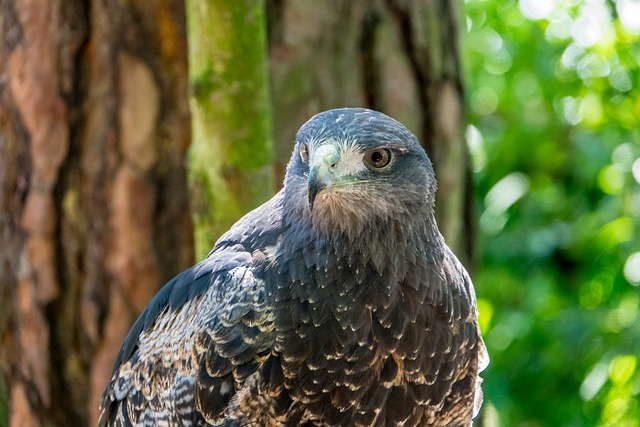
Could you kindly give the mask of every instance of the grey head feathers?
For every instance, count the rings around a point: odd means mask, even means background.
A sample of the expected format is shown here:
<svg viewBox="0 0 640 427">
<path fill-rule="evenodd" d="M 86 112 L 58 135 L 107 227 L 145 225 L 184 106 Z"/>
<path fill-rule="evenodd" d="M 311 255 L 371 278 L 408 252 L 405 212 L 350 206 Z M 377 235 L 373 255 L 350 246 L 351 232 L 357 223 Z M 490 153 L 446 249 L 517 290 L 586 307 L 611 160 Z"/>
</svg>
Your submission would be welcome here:
<svg viewBox="0 0 640 427">
<path fill-rule="evenodd" d="M 346 234 L 353 237 L 358 236 L 383 222 L 391 223 L 395 226 L 407 225 L 424 220 L 430 222 L 432 228 L 436 228 L 433 212 L 436 187 L 436 181 L 430 160 L 414 135 L 399 122 L 382 113 L 362 108 L 346 108 L 331 110 L 317 114 L 301 127 L 296 137 L 296 145 L 287 169 L 285 180 L 285 190 L 287 210 L 292 212 L 291 217 L 311 221 L 320 233 Z M 320 171 L 324 166 L 318 156 L 330 156 L 332 150 L 335 167 L 332 173 L 326 172 L 331 186 L 314 197 L 318 202 L 313 210 L 308 204 L 306 195 L 311 190 L 309 178 L 320 161 Z M 373 150 L 385 150 L 389 155 L 389 163 L 384 167 L 377 169 L 366 165 L 364 156 Z M 306 158 L 299 153 L 306 153 Z"/>
</svg>

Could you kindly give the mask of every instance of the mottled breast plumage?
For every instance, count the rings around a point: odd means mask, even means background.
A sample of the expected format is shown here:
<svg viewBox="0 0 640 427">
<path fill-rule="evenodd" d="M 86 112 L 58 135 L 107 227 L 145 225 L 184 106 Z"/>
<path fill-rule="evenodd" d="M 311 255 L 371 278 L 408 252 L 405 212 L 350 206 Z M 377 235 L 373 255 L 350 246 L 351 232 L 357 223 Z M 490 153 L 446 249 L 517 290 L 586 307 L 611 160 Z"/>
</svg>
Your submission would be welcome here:
<svg viewBox="0 0 640 427">
<path fill-rule="evenodd" d="M 466 271 L 444 242 L 433 216 L 435 180 L 429 159 L 415 137 L 399 123 L 385 115 L 367 109 L 340 109 L 318 114 L 300 129 L 282 190 L 268 202 L 245 216 L 220 238 L 207 258 L 165 285 L 137 320 L 123 345 L 103 398 L 100 425 L 351 426 L 470 426 L 481 401 L 479 373 L 489 362 L 478 325 L 474 290 Z"/>
</svg>

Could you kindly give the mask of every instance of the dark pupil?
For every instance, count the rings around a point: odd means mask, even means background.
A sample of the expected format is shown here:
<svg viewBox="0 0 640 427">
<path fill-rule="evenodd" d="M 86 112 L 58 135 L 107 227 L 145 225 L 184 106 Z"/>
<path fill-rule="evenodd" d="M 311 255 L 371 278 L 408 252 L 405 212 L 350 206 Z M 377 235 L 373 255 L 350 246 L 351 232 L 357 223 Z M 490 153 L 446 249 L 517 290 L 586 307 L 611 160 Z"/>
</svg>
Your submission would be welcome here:
<svg viewBox="0 0 640 427">
<path fill-rule="evenodd" d="M 382 161 L 383 159 L 383 155 L 380 151 L 376 151 L 371 154 L 371 161 L 376 164 Z"/>
</svg>

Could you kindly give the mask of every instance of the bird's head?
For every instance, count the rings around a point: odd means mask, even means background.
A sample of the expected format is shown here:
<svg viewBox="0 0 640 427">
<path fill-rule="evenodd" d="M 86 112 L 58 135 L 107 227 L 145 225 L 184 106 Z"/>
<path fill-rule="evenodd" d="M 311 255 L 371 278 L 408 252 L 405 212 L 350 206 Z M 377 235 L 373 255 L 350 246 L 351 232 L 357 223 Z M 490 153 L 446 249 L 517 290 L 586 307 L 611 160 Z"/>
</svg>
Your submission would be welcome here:
<svg viewBox="0 0 640 427">
<path fill-rule="evenodd" d="M 290 207 L 310 216 L 312 224 L 321 230 L 351 235 L 366 232 L 368 228 L 383 226 L 392 221 L 406 225 L 406 217 L 426 218 L 431 217 L 435 195 L 436 182 L 431 162 L 415 136 L 399 122 L 382 113 L 362 108 L 344 108 L 331 110 L 317 114 L 301 127 L 297 134 L 295 148 L 288 166 L 285 187 L 288 198 L 294 205 Z"/>
</svg>

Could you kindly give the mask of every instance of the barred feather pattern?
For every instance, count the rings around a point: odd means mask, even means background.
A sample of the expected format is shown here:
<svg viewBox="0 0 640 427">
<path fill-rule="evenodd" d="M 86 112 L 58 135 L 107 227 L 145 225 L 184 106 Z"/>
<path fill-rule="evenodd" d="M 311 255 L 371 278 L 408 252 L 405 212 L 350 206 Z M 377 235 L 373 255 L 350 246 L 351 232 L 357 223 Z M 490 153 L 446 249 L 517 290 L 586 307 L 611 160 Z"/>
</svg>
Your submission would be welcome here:
<svg viewBox="0 0 640 427">
<path fill-rule="evenodd" d="M 247 267 L 237 267 L 223 275 L 214 277 L 210 287 L 205 293 L 174 311 L 167 308 L 160 314 L 150 330 L 142 332 L 139 336 L 138 347 L 132 357 L 121 365 L 112 379 L 106 399 L 117 407 L 110 409 L 112 418 L 121 420 L 122 425 L 190 425 L 217 424 L 216 417 L 253 370 L 251 366 L 259 364 L 261 356 L 270 351 L 274 316 L 272 310 L 264 304 L 263 287 Z M 221 293 L 221 288 L 228 292 L 227 299 Z"/>
</svg>

